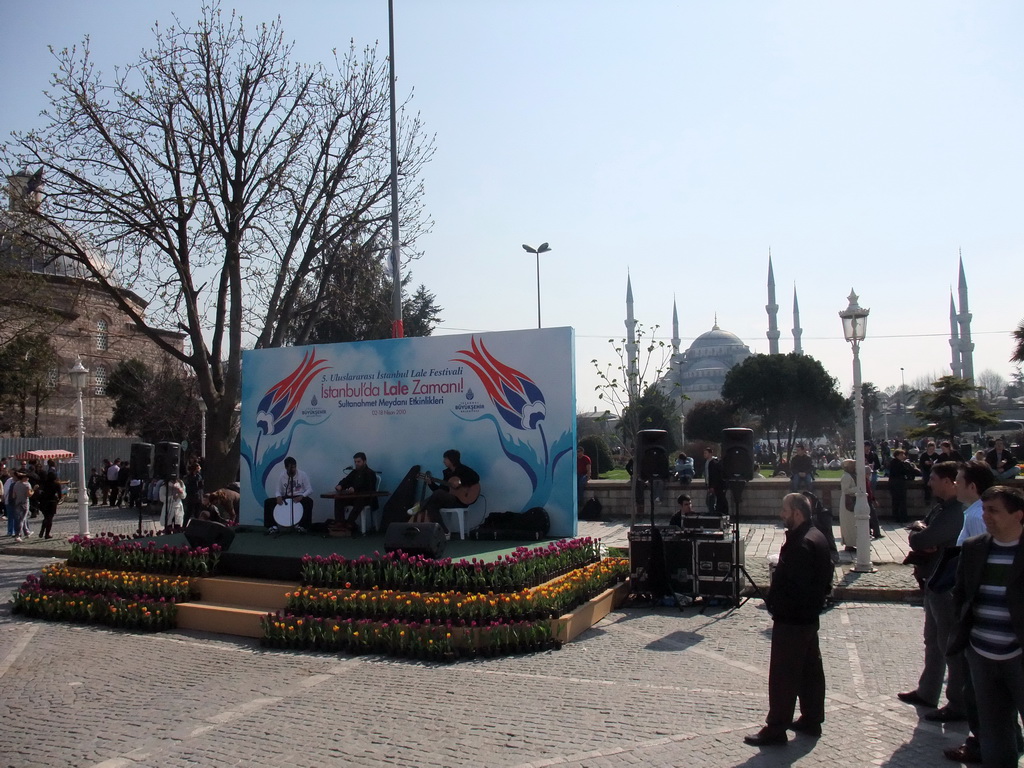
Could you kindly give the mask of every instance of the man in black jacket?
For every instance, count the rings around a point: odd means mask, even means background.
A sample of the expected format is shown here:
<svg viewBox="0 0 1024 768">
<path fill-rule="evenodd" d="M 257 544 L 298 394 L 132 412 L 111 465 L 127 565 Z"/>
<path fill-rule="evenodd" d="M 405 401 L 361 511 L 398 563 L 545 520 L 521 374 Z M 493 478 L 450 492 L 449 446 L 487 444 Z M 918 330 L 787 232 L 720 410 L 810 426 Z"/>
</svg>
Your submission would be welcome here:
<svg viewBox="0 0 1024 768">
<path fill-rule="evenodd" d="M 756 746 L 782 745 L 788 742 L 787 729 L 816 737 L 821 735 L 821 725 L 824 720 L 825 680 L 818 639 L 819 617 L 832 583 L 833 569 L 827 542 L 821 532 L 812 525 L 810 503 L 801 493 L 790 493 L 784 497 L 780 516 L 787 531 L 766 600 L 773 622 L 769 676 L 769 710 L 765 725 L 758 733 L 744 737 L 746 743 Z M 801 718 L 793 720 L 796 703 L 799 698 Z"/>
<path fill-rule="evenodd" d="M 974 690 L 982 762 L 987 766 L 1016 766 L 1018 762 L 1018 712 L 1024 710 L 1024 667 L 1021 662 L 1024 643 L 1024 549 L 1020 546 L 1024 527 L 1024 496 L 1016 489 L 1005 486 L 993 486 L 981 495 L 986 533 L 968 539 L 963 543 L 953 595 L 956 628 L 946 651 L 950 654 L 965 653 Z"/>
</svg>

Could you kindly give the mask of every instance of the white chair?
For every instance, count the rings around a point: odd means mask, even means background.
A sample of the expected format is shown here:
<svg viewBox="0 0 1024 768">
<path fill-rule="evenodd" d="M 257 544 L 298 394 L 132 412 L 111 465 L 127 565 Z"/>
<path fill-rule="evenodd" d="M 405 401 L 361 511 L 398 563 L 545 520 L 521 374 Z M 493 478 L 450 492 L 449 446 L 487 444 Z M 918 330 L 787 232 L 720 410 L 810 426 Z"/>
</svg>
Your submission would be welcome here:
<svg viewBox="0 0 1024 768">
<path fill-rule="evenodd" d="M 451 531 L 457 526 L 460 538 L 466 540 L 466 513 L 471 510 L 479 502 L 483 499 L 483 505 L 484 517 L 486 517 L 486 499 L 485 495 L 481 493 L 476 501 L 468 507 L 442 508 L 439 511 L 446 527 Z M 453 520 L 457 525 L 452 525 Z"/>
<path fill-rule="evenodd" d="M 378 503 L 378 509 L 373 510 L 370 504 L 366 504 L 361 508 L 359 516 L 359 522 L 361 534 L 366 535 L 371 524 L 375 530 L 379 530 L 382 522 L 382 508 Z M 379 492 L 382 484 L 382 473 L 379 471 L 375 471 L 376 478 L 374 490 Z M 346 516 L 352 508 L 352 504 L 344 508 Z"/>
</svg>

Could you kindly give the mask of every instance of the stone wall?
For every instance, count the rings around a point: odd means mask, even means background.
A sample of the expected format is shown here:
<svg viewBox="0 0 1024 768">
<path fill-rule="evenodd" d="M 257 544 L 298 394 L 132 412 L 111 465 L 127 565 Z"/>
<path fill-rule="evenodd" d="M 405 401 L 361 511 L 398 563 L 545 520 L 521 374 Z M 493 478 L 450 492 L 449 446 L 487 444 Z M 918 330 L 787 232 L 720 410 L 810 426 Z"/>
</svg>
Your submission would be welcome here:
<svg viewBox="0 0 1024 768">
<path fill-rule="evenodd" d="M 740 507 L 741 517 L 760 518 L 777 518 L 783 496 L 789 492 L 789 480 L 785 478 L 752 480 L 746 485 Z M 627 482 L 607 480 L 590 480 L 586 497 L 595 497 L 601 502 L 603 515 L 626 517 L 630 515 L 631 486 Z M 704 511 L 706 491 L 703 480 L 697 479 L 686 490 L 677 483 L 668 483 L 660 503 L 655 503 L 655 518 L 664 523 L 677 510 L 676 499 L 682 492 L 690 495 L 698 512 Z M 837 515 L 840 499 L 840 479 L 817 479 L 814 491 Z M 924 517 L 928 511 L 924 504 L 923 483 L 919 480 L 912 483 L 908 492 L 908 505 L 910 518 Z M 879 506 L 879 515 L 882 520 L 891 519 L 891 503 L 886 478 L 878 480 L 876 495 Z M 644 519 L 650 519 L 650 499 L 645 497 Z M 1017 480 L 1012 483 L 1024 488 L 1024 482 Z"/>
</svg>

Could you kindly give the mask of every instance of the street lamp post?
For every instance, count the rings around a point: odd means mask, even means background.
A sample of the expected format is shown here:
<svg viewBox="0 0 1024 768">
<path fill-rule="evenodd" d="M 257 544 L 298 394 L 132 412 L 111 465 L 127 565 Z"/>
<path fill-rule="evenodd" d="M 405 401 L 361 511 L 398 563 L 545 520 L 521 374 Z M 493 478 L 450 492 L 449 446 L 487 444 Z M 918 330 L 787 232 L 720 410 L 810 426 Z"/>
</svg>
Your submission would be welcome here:
<svg viewBox="0 0 1024 768">
<path fill-rule="evenodd" d="M 200 453 L 200 458 L 205 460 L 206 452 L 206 420 L 207 406 L 204 400 L 201 397 L 198 402 L 198 406 L 201 417 L 201 430 Z"/>
<path fill-rule="evenodd" d="M 78 459 L 78 497 L 79 531 L 80 535 L 86 537 L 90 536 L 89 527 L 88 500 L 86 483 L 84 446 L 85 428 L 84 415 L 83 392 L 87 384 L 89 371 L 83 365 L 79 356 L 69 372 L 70 381 L 77 391 L 78 431 L 77 437 Z"/>
<path fill-rule="evenodd" d="M 904 373 L 904 368 L 900 367 L 901 375 L 901 381 L 900 400 L 901 413 L 905 418 L 906 414 L 906 393 Z"/>
<path fill-rule="evenodd" d="M 860 344 L 866 338 L 866 321 L 870 310 L 859 307 L 856 293 L 851 289 L 848 308 L 838 314 L 842 320 L 845 339 L 852 345 L 855 413 L 855 445 L 856 479 L 857 486 L 855 508 L 857 556 L 852 572 L 874 572 L 871 559 L 870 512 L 866 490 L 866 470 L 864 448 L 863 402 L 861 368 L 859 353 Z"/>
<path fill-rule="evenodd" d="M 535 254 L 536 258 L 537 290 L 537 305 L 538 329 L 541 329 L 541 295 L 540 282 L 539 255 L 551 250 L 548 243 L 544 242 L 536 249 L 523 243 L 522 248 L 529 253 Z"/>
</svg>

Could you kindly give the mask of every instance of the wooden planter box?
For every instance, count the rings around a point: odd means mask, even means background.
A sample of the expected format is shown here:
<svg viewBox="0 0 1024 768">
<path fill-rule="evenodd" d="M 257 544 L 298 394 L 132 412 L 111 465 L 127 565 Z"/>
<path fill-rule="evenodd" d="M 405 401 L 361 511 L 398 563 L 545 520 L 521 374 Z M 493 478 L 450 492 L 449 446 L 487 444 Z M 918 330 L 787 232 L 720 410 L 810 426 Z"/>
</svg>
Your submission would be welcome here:
<svg viewBox="0 0 1024 768">
<path fill-rule="evenodd" d="M 623 604 L 629 593 L 629 582 L 624 582 L 606 590 L 579 607 L 573 612 L 551 621 L 552 636 L 561 643 L 568 643 L 602 619 L 609 613 Z"/>
</svg>

